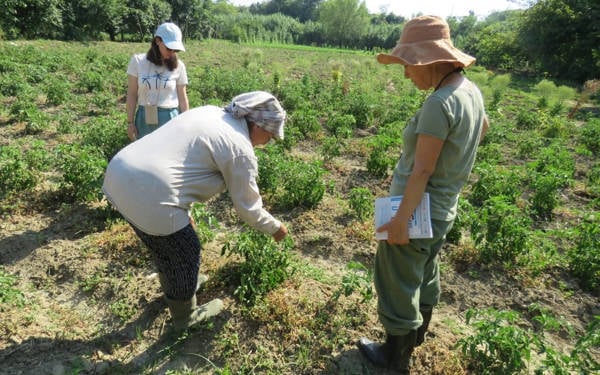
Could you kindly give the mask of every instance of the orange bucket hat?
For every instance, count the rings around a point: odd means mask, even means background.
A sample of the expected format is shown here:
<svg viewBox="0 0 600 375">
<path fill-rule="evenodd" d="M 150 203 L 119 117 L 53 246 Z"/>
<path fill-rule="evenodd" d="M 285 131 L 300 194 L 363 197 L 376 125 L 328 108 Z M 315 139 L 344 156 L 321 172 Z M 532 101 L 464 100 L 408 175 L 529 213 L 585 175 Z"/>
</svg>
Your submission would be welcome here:
<svg viewBox="0 0 600 375">
<path fill-rule="evenodd" d="M 390 54 L 378 54 L 377 57 L 378 62 L 384 64 L 391 64 L 395 63 L 405 65 L 426 65 L 445 62 L 452 63 L 458 67 L 467 67 L 475 62 L 475 58 L 455 48 L 450 38 L 450 30 L 448 25 L 445 20 L 437 16 L 422 16 L 409 20 L 403 28 L 399 41 Z"/>
</svg>

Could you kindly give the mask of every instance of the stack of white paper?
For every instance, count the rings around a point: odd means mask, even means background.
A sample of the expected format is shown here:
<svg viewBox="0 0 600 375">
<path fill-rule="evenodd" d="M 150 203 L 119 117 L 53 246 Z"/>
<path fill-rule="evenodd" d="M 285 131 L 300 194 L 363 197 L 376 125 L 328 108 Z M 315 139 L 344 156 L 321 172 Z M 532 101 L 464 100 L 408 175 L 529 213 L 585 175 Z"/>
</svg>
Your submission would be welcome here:
<svg viewBox="0 0 600 375">
<path fill-rule="evenodd" d="M 430 212 L 429 193 L 425 193 L 419 205 L 415 210 L 409 222 L 409 238 L 433 238 L 431 223 Z M 402 196 L 390 196 L 392 197 L 377 198 L 375 201 L 375 229 L 390 221 L 398 209 L 402 200 Z M 386 240 L 388 236 L 387 232 L 376 233 L 376 240 Z"/>
</svg>

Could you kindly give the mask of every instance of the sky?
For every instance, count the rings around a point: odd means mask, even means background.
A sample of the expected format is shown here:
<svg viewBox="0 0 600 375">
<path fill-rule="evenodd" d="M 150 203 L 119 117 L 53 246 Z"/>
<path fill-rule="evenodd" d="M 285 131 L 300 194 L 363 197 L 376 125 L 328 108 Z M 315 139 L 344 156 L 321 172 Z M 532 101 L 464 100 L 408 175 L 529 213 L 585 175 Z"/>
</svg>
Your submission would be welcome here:
<svg viewBox="0 0 600 375">
<path fill-rule="evenodd" d="M 474 11 L 475 15 L 479 17 L 484 17 L 495 11 L 524 8 L 525 7 L 509 0 L 364 0 L 370 13 L 393 13 L 408 19 L 419 13 L 426 15 L 437 15 L 446 18 L 450 16 L 460 17 L 469 15 L 469 11 Z M 248 5 L 266 0 L 229 0 L 229 2 L 235 5 Z"/>
</svg>

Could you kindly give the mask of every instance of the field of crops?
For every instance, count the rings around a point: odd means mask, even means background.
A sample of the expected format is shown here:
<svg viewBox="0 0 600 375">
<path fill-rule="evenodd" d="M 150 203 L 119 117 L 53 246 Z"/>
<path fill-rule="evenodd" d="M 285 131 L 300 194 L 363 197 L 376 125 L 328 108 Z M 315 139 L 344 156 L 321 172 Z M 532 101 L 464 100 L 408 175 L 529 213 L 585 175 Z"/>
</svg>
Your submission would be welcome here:
<svg viewBox="0 0 600 375">
<path fill-rule="evenodd" d="M 278 97 L 289 114 L 284 141 L 259 150 L 259 184 L 266 206 L 289 227 L 291 237 L 279 245 L 241 224 L 226 193 L 192 209 L 203 244 L 201 271 L 211 277 L 198 293 L 199 302 L 218 297 L 225 301 L 225 311 L 211 322 L 176 337 L 168 329 L 169 317 L 149 255 L 128 225 L 104 200 L 99 189 L 108 160 L 127 143 L 125 106 L 126 68 L 131 54 L 146 51 L 148 44 L 0 41 L 0 335 L 0 374 L 379 374 L 354 347 L 360 335 L 382 340 L 384 332 L 377 320 L 376 298 L 372 283 L 372 264 L 376 248 L 373 224 L 373 199 L 386 195 L 392 170 L 402 148 L 401 131 L 427 95 L 412 86 L 399 66 L 379 66 L 372 53 L 275 45 L 243 45 L 214 40 L 186 42 L 186 52 L 180 54 L 188 69 L 190 107 L 208 104 L 224 105 L 239 92 L 268 90 Z M 600 113 L 596 81 L 579 90 L 544 80 L 526 79 L 473 67 L 467 73 L 483 90 L 492 127 L 480 148 L 474 173 L 460 200 L 460 213 L 442 253 L 442 302 L 434 311 L 431 337 L 414 353 L 414 374 L 559 374 L 600 372 Z"/>
</svg>

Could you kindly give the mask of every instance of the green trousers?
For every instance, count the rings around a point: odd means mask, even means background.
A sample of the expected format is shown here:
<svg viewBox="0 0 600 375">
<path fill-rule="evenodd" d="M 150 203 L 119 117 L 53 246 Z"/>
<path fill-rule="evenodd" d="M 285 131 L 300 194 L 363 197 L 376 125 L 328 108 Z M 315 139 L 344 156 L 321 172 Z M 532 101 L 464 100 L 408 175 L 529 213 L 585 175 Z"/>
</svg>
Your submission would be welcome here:
<svg viewBox="0 0 600 375">
<path fill-rule="evenodd" d="M 389 335 L 405 335 L 421 326 L 423 320 L 419 310 L 419 305 L 437 305 L 441 294 L 438 255 L 445 239 L 446 233 L 451 229 L 453 222 L 432 220 L 433 234 L 433 239 L 413 239 L 406 245 L 392 245 L 380 240 L 375 260 L 374 282 L 378 297 L 378 309 L 379 319 Z"/>
</svg>

